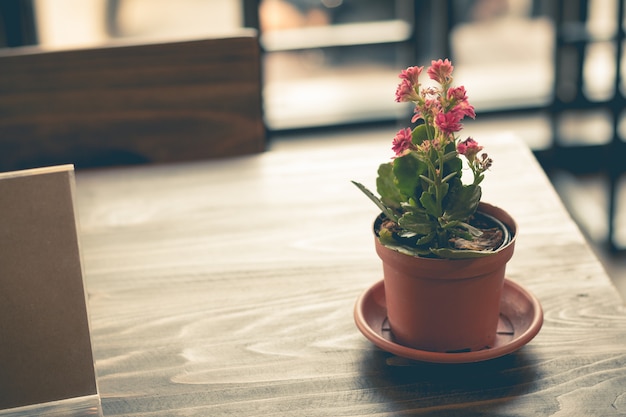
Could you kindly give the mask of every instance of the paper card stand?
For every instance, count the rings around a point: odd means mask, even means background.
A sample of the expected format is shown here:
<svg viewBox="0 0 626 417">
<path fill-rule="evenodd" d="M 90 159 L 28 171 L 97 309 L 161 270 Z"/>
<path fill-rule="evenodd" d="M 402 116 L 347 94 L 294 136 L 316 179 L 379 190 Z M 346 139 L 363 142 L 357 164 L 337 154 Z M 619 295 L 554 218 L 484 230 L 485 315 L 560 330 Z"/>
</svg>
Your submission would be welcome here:
<svg viewBox="0 0 626 417">
<path fill-rule="evenodd" d="M 98 394 L 92 350 L 78 234 L 78 224 L 74 200 L 75 183 L 73 165 L 0 173 L 0 411 L 0 415 L 20 415 L 17 411 L 19 407 L 30 408 L 34 405 L 46 403 L 45 407 L 71 399 L 94 397 L 99 410 L 100 404 Z M 66 415 L 80 415 L 73 412 Z"/>
</svg>

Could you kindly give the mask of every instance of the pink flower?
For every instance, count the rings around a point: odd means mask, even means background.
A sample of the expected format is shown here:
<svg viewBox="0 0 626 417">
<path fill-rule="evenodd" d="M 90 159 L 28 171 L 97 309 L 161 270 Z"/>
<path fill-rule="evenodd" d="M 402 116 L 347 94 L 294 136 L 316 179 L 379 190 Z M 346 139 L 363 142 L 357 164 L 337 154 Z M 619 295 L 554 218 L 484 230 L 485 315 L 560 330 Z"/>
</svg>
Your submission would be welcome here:
<svg viewBox="0 0 626 417">
<path fill-rule="evenodd" d="M 412 67 L 408 67 L 407 69 L 401 71 L 401 72 L 398 77 L 404 80 L 408 80 L 411 84 L 416 85 L 418 85 L 418 79 L 423 69 L 423 67 L 413 66 Z"/>
<path fill-rule="evenodd" d="M 442 141 L 438 138 L 435 138 L 431 140 L 424 140 L 421 144 L 416 147 L 418 151 L 422 152 L 423 153 L 427 153 L 431 151 L 432 150 L 440 150 L 442 145 Z"/>
<path fill-rule="evenodd" d="M 423 113 L 419 105 L 414 108 L 414 114 L 411 119 L 411 122 L 414 123 L 420 119 L 422 119 L 424 118 Z"/>
<path fill-rule="evenodd" d="M 422 119 L 431 123 L 433 119 L 435 119 L 436 115 L 441 112 L 441 106 L 438 100 L 433 98 L 434 99 L 425 99 L 421 105 L 417 105 L 414 110 L 414 114 L 411 120 L 412 123 L 414 123 L 421 118 Z"/>
<path fill-rule="evenodd" d="M 396 102 L 407 102 L 416 101 L 419 97 L 412 83 L 408 79 L 403 79 L 401 83 L 398 86 L 395 93 L 396 98 L 395 99 Z"/>
<path fill-rule="evenodd" d="M 467 97 L 466 92 L 464 86 L 460 86 L 456 87 L 452 87 L 448 89 L 447 94 L 448 100 L 456 102 L 467 101 Z"/>
<path fill-rule="evenodd" d="M 440 58 L 439 60 L 431 62 L 431 66 L 427 72 L 430 78 L 442 84 L 446 84 L 451 81 L 452 77 L 451 76 L 453 69 L 452 63 L 447 59 L 443 62 Z"/>
<path fill-rule="evenodd" d="M 473 118 L 471 119 L 475 119 L 476 113 L 475 115 L 475 110 L 473 106 L 469 104 L 470 103 L 466 100 L 460 102 L 453 108 L 452 112 L 456 112 L 462 114 L 463 116 L 467 116 Z"/>
<path fill-rule="evenodd" d="M 413 148 L 412 137 L 412 133 L 410 128 L 406 128 L 398 131 L 395 136 L 393 140 L 392 149 L 395 152 L 396 156 L 400 156 L 406 151 Z"/>
<path fill-rule="evenodd" d="M 424 154 L 428 154 L 433 148 L 434 150 L 433 142 L 430 140 L 424 140 L 422 143 L 417 146 L 417 150 L 422 153 Z"/>
<path fill-rule="evenodd" d="M 478 144 L 475 140 L 469 137 L 464 141 L 457 143 L 457 152 L 462 155 L 464 155 L 470 162 L 475 160 L 476 155 L 484 148 Z"/>
<path fill-rule="evenodd" d="M 490 158 L 489 158 L 487 153 L 483 153 L 481 156 L 480 160 L 477 159 L 479 167 L 483 172 L 487 170 L 492 166 L 493 162 L 494 161 Z"/>
<path fill-rule="evenodd" d="M 458 112 L 448 112 L 446 113 L 438 113 L 435 118 L 435 124 L 440 130 L 446 134 L 452 134 L 453 132 L 457 132 L 462 129 L 462 125 L 460 121 L 463 117 L 462 113 Z"/>
<path fill-rule="evenodd" d="M 424 97 L 432 97 L 437 98 L 439 95 L 439 90 L 436 88 L 431 86 L 423 89 L 423 93 Z"/>
</svg>

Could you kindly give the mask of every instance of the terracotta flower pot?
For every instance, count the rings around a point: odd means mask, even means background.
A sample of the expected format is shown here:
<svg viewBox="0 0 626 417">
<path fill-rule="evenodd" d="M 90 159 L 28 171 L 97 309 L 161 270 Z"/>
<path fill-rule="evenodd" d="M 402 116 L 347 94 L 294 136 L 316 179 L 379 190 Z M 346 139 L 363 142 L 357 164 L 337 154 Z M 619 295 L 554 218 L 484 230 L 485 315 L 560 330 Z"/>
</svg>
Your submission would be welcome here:
<svg viewBox="0 0 626 417">
<path fill-rule="evenodd" d="M 422 350 L 442 352 L 473 351 L 492 346 L 495 340 L 500 310 L 500 301 L 505 274 L 506 264 L 513 254 L 516 234 L 516 224 L 512 217 L 502 209 L 481 202 L 477 210 L 495 217 L 507 226 L 511 234 L 510 242 L 488 256 L 470 259 L 434 259 L 410 256 L 385 247 L 375 238 L 376 250 L 383 263 L 384 281 L 388 320 L 393 334 L 397 342 L 403 345 Z"/>
</svg>

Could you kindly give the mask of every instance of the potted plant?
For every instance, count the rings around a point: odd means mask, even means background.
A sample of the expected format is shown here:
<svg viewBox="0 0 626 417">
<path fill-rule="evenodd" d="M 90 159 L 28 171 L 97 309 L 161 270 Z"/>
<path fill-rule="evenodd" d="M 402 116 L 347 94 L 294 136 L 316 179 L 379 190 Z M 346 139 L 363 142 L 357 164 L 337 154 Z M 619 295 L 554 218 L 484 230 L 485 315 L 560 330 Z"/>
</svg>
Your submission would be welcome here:
<svg viewBox="0 0 626 417">
<path fill-rule="evenodd" d="M 395 340 L 403 345 L 422 350 L 440 352 L 474 351 L 493 346 L 496 334 L 506 263 L 512 257 L 516 234 L 516 223 L 505 211 L 481 201 L 481 182 L 493 162 L 473 138 L 459 139 L 464 117 L 476 117 L 463 86 L 453 87 L 452 64 L 448 59 L 432 61 L 426 73 L 434 83 L 427 86 L 419 82 L 424 67 L 413 66 L 402 71 L 399 76 L 401 81 L 396 91 L 396 102 L 413 102 L 415 106 L 412 122 L 418 124 L 413 128 L 403 128 L 394 136 L 392 147 L 395 154 L 391 160 L 380 165 L 376 182 L 378 196 L 359 183 L 352 181 L 380 208 L 381 213 L 374 222 L 375 248 L 383 263 L 385 297 L 389 324 Z"/>
</svg>

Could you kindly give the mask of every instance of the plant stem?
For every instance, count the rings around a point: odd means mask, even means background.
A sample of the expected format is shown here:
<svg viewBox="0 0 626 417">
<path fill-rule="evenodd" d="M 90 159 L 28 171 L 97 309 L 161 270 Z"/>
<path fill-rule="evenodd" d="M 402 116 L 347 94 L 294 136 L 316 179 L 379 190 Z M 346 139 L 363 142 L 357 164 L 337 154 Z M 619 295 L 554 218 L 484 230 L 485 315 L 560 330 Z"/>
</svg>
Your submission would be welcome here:
<svg viewBox="0 0 626 417">
<path fill-rule="evenodd" d="M 439 217 L 443 216 L 443 207 L 442 209 L 443 204 L 442 187 L 443 182 L 442 177 L 444 169 L 443 158 L 443 150 L 437 150 L 437 153 L 439 165 L 439 170 L 435 171 L 436 191 L 436 200 Z"/>
</svg>

